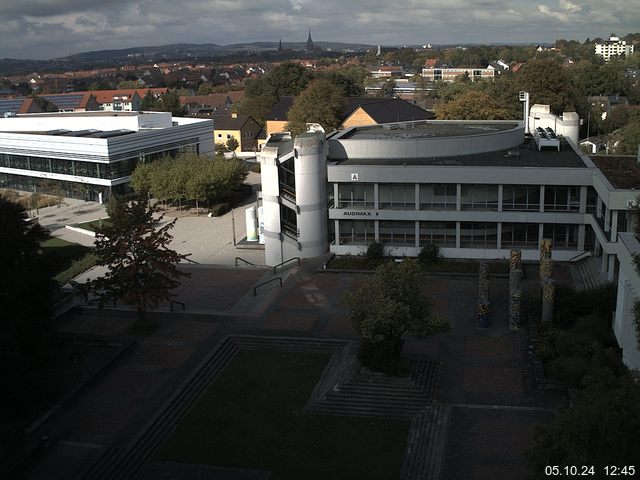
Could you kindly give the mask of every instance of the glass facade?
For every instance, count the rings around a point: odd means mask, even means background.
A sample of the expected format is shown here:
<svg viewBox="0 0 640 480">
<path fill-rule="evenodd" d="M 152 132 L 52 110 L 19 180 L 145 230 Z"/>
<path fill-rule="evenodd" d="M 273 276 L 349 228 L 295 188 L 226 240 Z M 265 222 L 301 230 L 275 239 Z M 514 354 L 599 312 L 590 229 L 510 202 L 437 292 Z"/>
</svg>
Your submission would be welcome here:
<svg viewBox="0 0 640 480">
<path fill-rule="evenodd" d="M 540 186 L 522 185 L 504 185 L 503 189 L 502 204 L 502 210 L 528 211 L 539 211 L 540 205 Z"/>
<path fill-rule="evenodd" d="M 457 184 L 420 184 L 419 189 L 419 193 L 420 209 L 429 210 L 456 210 L 457 194 Z"/>
<path fill-rule="evenodd" d="M 420 222 L 419 237 L 419 246 L 421 247 L 425 245 L 432 244 L 442 247 L 456 247 L 456 222 L 441 222 L 423 221 Z"/>
<path fill-rule="evenodd" d="M 341 220 L 339 223 L 339 244 L 369 245 L 375 241 L 375 222 L 371 221 L 359 221 Z"/>
<path fill-rule="evenodd" d="M 463 184 L 461 187 L 461 206 L 462 210 L 489 210 L 498 211 L 498 185 L 467 185 Z"/>
<path fill-rule="evenodd" d="M 544 211 L 579 211 L 580 203 L 579 195 L 580 193 L 580 187 L 576 186 L 545 186 L 544 205 Z"/>
<path fill-rule="evenodd" d="M 378 189 L 378 205 L 380 209 L 415 209 L 415 184 L 379 184 Z"/>
<path fill-rule="evenodd" d="M 502 223 L 501 244 L 501 248 L 538 249 L 539 229 L 539 224 L 513 223 Z"/>
<path fill-rule="evenodd" d="M 409 246 L 415 246 L 416 242 L 415 222 L 411 221 L 379 221 L 379 239 L 380 243 L 388 245 Z"/>
<path fill-rule="evenodd" d="M 554 224 L 544 224 L 543 237 L 548 238 L 552 240 L 554 249 L 570 249 L 572 250 L 577 249 L 578 243 L 578 225 Z"/>
<path fill-rule="evenodd" d="M 374 208 L 374 184 L 365 184 L 351 183 L 349 184 L 338 184 L 338 208 Z"/>
<path fill-rule="evenodd" d="M 462 248 L 497 248 L 497 223 L 465 222 L 461 222 L 461 228 L 460 239 Z"/>
</svg>

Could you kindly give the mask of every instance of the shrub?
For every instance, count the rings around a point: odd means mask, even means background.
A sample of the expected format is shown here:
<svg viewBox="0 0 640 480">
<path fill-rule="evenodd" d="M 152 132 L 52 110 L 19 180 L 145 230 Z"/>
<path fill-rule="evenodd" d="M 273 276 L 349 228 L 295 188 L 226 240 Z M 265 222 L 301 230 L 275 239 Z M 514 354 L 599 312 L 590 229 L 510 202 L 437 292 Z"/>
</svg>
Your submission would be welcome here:
<svg viewBox="0 0 640 480">
<path fill-rule="evenodd" d="M 218 217 L 223 215 L 230 211 L 231 208 L 230 204 L 225 202 L 226 203 L 220 203 L 215 205 L 210 209 L 211 213 L 214 217 Z"/>
<path fill-rule="evenodd" d="M 380 261 L 384 256 L 384 247 L 381 243 L 373 242 L 368 247 L 366 256 L 369 261 L 375 262 Z"/>
<path fill-rule="evenodd" d="M 96 265 L 97 259 L 96 255 L 93 253 L 89 253 L 78 259 L 73 261 L 69 268 L 57 274 L 54 278 L 61 286 L 65 284 L 77 276 L 83 273 Z"/>
<path fill-rule="evenodd" d="M 427 244 L 422 247 L 418 255 L 418 259 L 419 263 L 423 266 L 428 266 L 438 262 L 440 260 L 439 247 L 433 244 Z"/>
</svg>

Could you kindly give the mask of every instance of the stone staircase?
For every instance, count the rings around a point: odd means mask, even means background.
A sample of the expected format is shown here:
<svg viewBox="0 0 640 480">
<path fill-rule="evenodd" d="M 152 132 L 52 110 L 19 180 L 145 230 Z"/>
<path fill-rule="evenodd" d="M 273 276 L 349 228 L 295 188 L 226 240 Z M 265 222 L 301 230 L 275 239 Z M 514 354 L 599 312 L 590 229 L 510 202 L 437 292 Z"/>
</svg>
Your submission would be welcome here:
<svg viewBox="0 0 640 480">
<path fill-rule="evenodd" d="M 599 265 L 602 259 L 598 257 L 588 257 L 570 264 L 570 273 L 576 290 L 581 291 L 594 289 L 606 283 L 606 279 L 605 275 L 601 274 Z"/>
<path fill-rule="evenodd" d="M 343 364 L 341 368 L 353 375 L 342 375 L 340 380 L 336 381 L 331 388 L 326 388 L 321 398 L 317 397 L 305 407 L 310 412 L 333 415 L 380 417 L 395 417 L 412 418 L 427 407 L 434 400 L 439 370 L 439 362 L 428 357 L 416 356 L 411 358 L 411 369 L 409 375 L 401 377 L 393 377 L 361 369 L 354 374 L 354 360 Z"/>
<path fill-rule="evenodd" d="M 399 480 L 438 480 L 442 478 L 449 423 L 451 412 L 451 406 L 446 405 L 434 404 L 432 408 L 416 416 L 411 423 L 406 449 Z"/>
</svg>

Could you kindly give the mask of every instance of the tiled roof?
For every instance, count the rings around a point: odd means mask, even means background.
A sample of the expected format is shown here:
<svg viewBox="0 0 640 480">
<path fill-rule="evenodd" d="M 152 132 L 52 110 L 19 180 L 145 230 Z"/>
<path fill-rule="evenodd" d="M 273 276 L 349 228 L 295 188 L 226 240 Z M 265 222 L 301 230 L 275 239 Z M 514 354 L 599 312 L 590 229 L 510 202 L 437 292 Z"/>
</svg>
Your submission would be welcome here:
<svg viewBox="0 0 640 480">
<path fill-rule="evenodd" d="M 232 99 L 226 94 L 211 94 L 207 95 L 181 96 L 180 101 L 181 105 L 203 105 L 207 106 L 220 107 L 225 106 L 228 104 L 233 103 Z"/>
<path fill-rule="evenodd" d="M 241 130 L 244 125 L 252 118 L 248 115 L 237 115 L 237 117 L 233 117 L 232 115 L 215 115 L 211 118 L 213 118 L 214 126 L 214 130 Z"/>
<path fill-rule="evenodd" d="M 363 109 L 377 124 L 412 121 L 417 120 L 427 120 L 432 119 L 436 116 L 431 112 L 427 111 L 402 99 L 373 99 L 378 101 L 365 103 L 357 106 Z"/>
</svg>

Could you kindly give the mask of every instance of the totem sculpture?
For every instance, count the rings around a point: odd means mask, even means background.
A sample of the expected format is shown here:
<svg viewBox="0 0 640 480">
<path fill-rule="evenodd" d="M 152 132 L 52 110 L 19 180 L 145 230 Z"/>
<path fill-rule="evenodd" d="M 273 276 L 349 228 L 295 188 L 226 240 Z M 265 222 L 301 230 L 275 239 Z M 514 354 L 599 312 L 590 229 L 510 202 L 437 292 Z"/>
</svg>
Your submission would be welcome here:
<svg viewBox="0 0 640 480">
<path fill-rule="evenodd" d="M 521 325 L 521 299 L 522 295 L 521 286 L 521 281 L 523 277 L 521 257 L 521 250 L 512 250 L 510 256 L 509 289 L 509 325 L 512 330 L 518 330 Z"/>
<path fill-rule="evenodd" d="M 540 269 L 539 267 L 542 291 L 542 303 L 541 322 L 551 322 L 553 319 L 553 310 L 555 294 L 555 281 L 552 279 L 554 267 L 554 263 L 551 257 L 552 251 L 552 241 L 549 239 L 542 239 L 540 247 Z"/>
<path fill-rule="evenodd" d="M 542 303 L 541 322 L 551 322 L 553 319 L 553 311 L 555 295 L 555 282 L 552 278 L 548 278 L 542 281 Z"/>
<path fill-rule="evenodd" d="M 477 316 L 478 317 L 477 324 L 478 328 L 489 328 L 489 320 L 488 316 L 489 312 L 489 290 L 488 271 L 488 267 L 485 262 L 481 262 L 479 268 L 478 293 Z"/>
</svg>

